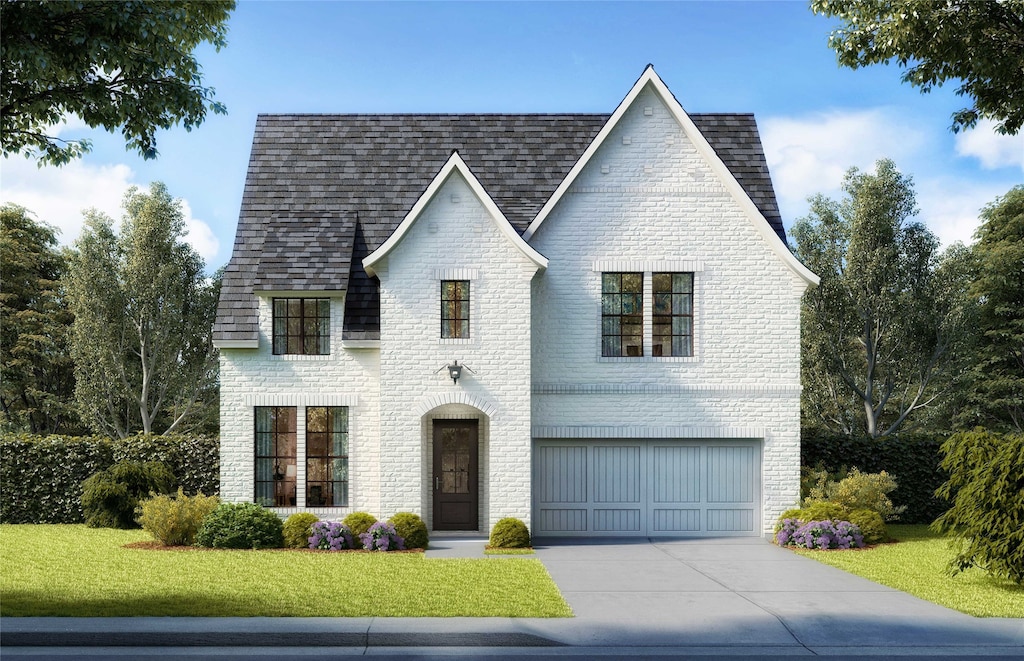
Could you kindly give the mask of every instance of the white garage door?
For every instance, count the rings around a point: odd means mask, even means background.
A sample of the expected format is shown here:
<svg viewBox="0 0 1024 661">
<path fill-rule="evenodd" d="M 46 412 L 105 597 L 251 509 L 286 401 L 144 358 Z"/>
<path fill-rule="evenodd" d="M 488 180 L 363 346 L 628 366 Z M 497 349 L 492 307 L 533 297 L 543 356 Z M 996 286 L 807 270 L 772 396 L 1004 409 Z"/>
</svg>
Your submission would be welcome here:
<svg viewBox="0 0 1024 661">
<path fill-rule="evenodd" d="M 753 440 L 693 441 L 667 439 L 631 440 L 551 440 L 535 440 L 533 458 L 533 528 L 536 536 L 682 536 L 759 535 L 761 530 L 761 443 Z"/>
</svg>

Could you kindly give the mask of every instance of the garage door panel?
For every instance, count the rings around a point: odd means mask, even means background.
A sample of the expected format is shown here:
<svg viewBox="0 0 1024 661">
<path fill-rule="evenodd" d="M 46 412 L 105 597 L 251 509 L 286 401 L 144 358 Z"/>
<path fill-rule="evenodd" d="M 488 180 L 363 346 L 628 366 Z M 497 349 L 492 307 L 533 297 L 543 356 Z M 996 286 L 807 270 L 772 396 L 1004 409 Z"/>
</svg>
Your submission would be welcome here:
<svg viewBox="0 0 1024 661">
<path fill-rule="evenodd" d="M 593 446 L 593 459 L 594 473 L 593 480 L 594 496 L 593 501 L 597 503 L 639 503 L 641 499 L 640 478 L 640 445 L 630 446 Z"/>
<path fill-rule="evenodd" d="M 706 449 L 707 457 L 707 482 L 708 488 L 707 503 L 750 503 L 754 502 L 756 488 L 754 470 L 755 461 L 754 448 L 750 447 L 720 446 L 711 446 Z"/>
<path fill-rule="evenodd" d="M 577 533 L 587 531 L 587 509 L 543 509 L 539 510 L 535 527 L 535 533 Z"/>
<path fill-rule="evenodd" d="M 543 504 L 550 503 L 584 503 L 588 501 L 587 486 L 588 482 L 587 459 L 587 446 L 559 446 L 542 446 L 536 449 L 541 464 L 544 468 L 536 485 L 535 497 Z"/>
<path fill-rule="evenodd" d="M 701 509 L 654 509 L 652 518 L 653 532 L 695 532 L 701 530 Z"/>
<path fill-rule="evenodd" d="M 594 531 L 628 533 L 641 531 L 641 509 L 594 509 L 593 514 L 593 527 Z"/>
<path fill-rule="evenodd" d="M 652 489 L 652 498 L 655 503 L 693 503 L 700 502 L 701 471 L 700 466 L 700 446 L 675 446 L 655 445 L 652 449 L 651 465 Z"/>
<path fill-rule="evenodd" d="M 754 532 L 754 513 L 752 509 L 709 509 L 707 513 L 707 531 L 712 532 Z"/>
</svg>

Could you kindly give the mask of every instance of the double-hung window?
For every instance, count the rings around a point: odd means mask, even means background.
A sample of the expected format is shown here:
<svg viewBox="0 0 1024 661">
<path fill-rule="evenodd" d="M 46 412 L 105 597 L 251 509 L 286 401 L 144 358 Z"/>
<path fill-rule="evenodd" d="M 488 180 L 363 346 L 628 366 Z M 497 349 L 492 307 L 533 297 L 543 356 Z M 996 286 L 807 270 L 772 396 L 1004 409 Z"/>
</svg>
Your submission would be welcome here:
<svg viewBox="0 0 1024 661">
<path fill-rule="evenodd" d="M 653 331 L 652 356 L 688 357 L 693 355 L 693 273 L 653 273 Z"/>
<path fill-rule="evenodd" d="M 306 407 L 306 505 L 311 507 L 324 506 L 348 506 L 348 407 Z"/>
<path fill-rule="evenodd" d="M 470 280 L 441 280 L 441 338 L 470 338 Z"/>
<path fill-rule="evenodd" d="M 276 298 L 272 300 L 273 308 L 272 336 L 273 355 L 286 354 L 328 355 L 330 351 L 330 300 L 326 298 Z"/>
<path fill-rule="evenodd" d="M 611 357 L 643 357 L 643 273 L 606 273 L 602 273 L 602 356 Z"/>
</svg>

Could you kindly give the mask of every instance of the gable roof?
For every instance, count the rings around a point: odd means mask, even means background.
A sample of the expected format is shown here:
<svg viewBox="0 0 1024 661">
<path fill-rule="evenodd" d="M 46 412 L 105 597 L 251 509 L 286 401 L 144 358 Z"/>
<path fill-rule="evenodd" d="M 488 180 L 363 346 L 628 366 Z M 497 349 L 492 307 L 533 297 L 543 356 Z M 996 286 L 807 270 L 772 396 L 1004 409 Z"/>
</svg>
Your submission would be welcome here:
<svg viewBox="0 0 1024 661">
<path fill-rule="evenodd" d="M 258 340 L 258 302 L 254 294 L 258 277 L 274 283 L 273 289 L 323 291 L 318 262 L 295 258 L 289 272 L 307 274 L 286 285 L 264 253 L 275 245 L 295 246 L 296 257 L 313 253 L 299 244 L 313 240 L 308 232 L 310 219 L 337 218 L 343 234 L 351 221 L 352 244 L 347 278 L 338 274 L 340 263 L 332 269 L 331 290 L 346 290 L 344 337 L 351 340 L 379 338 L 379 298 L 376 281 L 361 268 L 361 260 L 383 244 L 402 221 L 455 150 L 499 209 L 519 234 L 524 232 L 611 117 L 606 114 L 489 114 L 359 115 L 260 115 L 257 120 L 232 256 L 225 270 L 213 337 L 219 347 L 255 347 Z M 749 114 L 693 114 L 689 116 L 783 242 L 785 235 L 754 118 Z"/>
</svg>

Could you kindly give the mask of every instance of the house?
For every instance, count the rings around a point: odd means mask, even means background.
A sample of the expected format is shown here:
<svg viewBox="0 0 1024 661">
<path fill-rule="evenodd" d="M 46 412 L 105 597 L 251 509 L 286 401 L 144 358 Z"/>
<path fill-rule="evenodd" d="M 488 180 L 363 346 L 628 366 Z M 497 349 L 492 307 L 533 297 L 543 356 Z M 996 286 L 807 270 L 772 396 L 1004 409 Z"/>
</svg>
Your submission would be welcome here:
<svg viewBox="0 0 1024 661">
<path fill-rule="evenodd" d="M 221 354 L 221 494 L 225 500 L 263 502 L 283 515 L 302 510 L 336 520 L 355 510 L 385 517 L 402 510 L 419 513 L 433 531 L 487 531 L 501 517 L 525 520 L 535 535 L 762 535 L 799 496 L 799 319 L 801 294 L 818 279 L 790 254 L 754 119 L 748 114 L 687 114 L 650 66 L 611 115 L 578 114 L 332 115 L 265 115 L 258 117 L 232 257 L 225 273 L 214 335 Z"/>
</svg>

